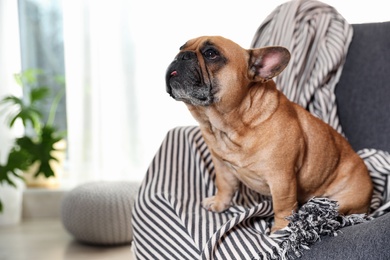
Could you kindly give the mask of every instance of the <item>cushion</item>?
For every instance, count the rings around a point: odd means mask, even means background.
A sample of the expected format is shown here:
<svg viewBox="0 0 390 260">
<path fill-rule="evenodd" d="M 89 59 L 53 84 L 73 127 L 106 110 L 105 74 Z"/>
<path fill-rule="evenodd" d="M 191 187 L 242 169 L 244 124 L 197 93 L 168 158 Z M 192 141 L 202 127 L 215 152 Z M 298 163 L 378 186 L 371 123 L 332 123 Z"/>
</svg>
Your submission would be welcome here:
<svg viewBox="0 0 390 260">
<path fill-rule="evenodd" d="M 133 237 L 131 221 L 132 209 L 137 192 L 140 184 L 136 182 L 116 182 L 101 181 L 85 183 L 79 186 L 70 191 L 64 196 L 61 207 L 61 216 L 64 227 L 71 234 L 79 241 L 91 244 L 108 245 L 113 245 L 131 243 Z"/>
<path fill-rule="evenodd" d="M 344 228 L 336 237 L 326 236 L 321 238 L 321 242 L 313 245 L 308 251 L 304 251 L 303 254 L 302 260 L 307 259 L 327 260 L 344 259 L 390 259 L 390 252 L 387 248 L 390 242 L 390 214 L 385 214 L 385 215 L 369 222 Z"/>
<path fill-rule="evenodd" d="M 345 65 L 340 79 L 336 89 L 337 103 L 340 122 L 346 136 L 353 147 L 356 151 L 365 148 L 373 148 L 386 151 L 390 151 L 390 116 L 389 118 L 390 104 L 389 100 L 390 94 L 390 22 L 382 23 L 353 24 L 354 33 L 352 41 L 349 48 Z"/>
</svg>

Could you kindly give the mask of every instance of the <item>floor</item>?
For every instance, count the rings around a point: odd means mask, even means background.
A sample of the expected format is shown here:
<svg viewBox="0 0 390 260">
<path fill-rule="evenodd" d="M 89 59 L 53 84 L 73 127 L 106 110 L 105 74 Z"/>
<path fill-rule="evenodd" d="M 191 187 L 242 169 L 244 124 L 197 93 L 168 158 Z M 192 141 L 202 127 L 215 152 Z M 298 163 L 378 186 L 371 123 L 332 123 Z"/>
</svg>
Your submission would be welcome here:
<svg viewBox="0 0 390 260">
<path fill-rule="evenodd" d="M 25 220 L 21 224 L 12 226 L 0 226 L 0 260 L 86 260 L 90 259 L 99 260 L 115 260 L 124 259 L 131 260 L 135 259 L 130 245 L 115 247 L 98 247 L 81 244 L 74 240 L 63 227 L 61 221 L 57 218 L 48 219 L 42 218 Z"/>
</svg>

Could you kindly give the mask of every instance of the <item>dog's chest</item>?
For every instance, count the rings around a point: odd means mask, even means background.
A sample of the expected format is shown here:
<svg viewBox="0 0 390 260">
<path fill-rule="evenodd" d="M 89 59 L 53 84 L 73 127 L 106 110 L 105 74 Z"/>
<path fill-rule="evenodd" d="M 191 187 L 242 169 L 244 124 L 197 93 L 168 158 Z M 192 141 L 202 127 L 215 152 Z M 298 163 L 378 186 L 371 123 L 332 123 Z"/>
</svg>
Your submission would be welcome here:
<svg viewBox="0 0 390 260">
<path fill-rule="evenodd" d="M 225 165 L 225 171 L 221 174 L 232 174 L 244 184 L 253 190 L 265 195 L 270 195 L 270 189 L 267 181 L 259 167 L 262 163 L 259 159 L 258 150 L 255 153 L 252 146 L 244 142 L 240 143 L 233 136 L 229 136 L 225 132 L 213 130 L 213 135 L 206 138 L 209 147 L 212 151 L 214 157 Z"/>
<path fill-rule="evenodd" d="M 255 191 L 264 195 L 271 195 L 270 188 L 266 179 L 261 173 L 261 172 L 251 170 L 250 168 L 240 167 L 237 166 L 230 163 L 231 162 L 224 161 L 224 163 L 227 167 L 231 169 L 230 173 L 235 175 L 241 182 L 251 189 Z M 221 173 L 224 174 L 230 174 L 228 173 Z"/>
</svg>

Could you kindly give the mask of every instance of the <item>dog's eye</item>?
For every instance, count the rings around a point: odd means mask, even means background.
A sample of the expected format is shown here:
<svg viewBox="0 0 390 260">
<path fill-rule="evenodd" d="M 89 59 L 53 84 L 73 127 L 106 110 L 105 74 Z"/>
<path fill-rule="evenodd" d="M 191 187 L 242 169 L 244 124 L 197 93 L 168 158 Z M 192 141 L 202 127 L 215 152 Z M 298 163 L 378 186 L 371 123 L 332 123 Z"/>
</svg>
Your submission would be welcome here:
<svg viewBox="0 0 390 260">
<path fill-rule="evenodd" d="M 205 58 L 212 60 L 216 59 L 219 55 L 218 51 L 217 51 L 214 49 L 207 49 L 204 53 Z"/>
</svg>

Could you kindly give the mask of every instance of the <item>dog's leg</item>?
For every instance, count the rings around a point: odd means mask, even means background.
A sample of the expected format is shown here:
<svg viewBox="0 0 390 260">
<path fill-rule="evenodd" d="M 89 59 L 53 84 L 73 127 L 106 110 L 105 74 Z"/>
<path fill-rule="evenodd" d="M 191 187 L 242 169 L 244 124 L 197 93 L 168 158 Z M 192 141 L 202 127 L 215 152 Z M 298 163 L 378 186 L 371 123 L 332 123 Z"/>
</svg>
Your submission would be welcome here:
<svg viewBox="0 0 390 260">
<path fill-rule="evenodd" d="M 349 171 L 354 174 L 338 174 L 341 175 L 333 184 L 331 184 L 328 188 L 325 195 L 331 199 L 336 200 L 339 205 L 339 213 L 346 215 L 352 214 L 369 213 L 371 199 L 372 197 L 372 189 L 373 189 L 371 177 L 367 174 L 365 168 L 356 168 Z"/>
<path fill-rule="evenodd" d="M 273 206 L 275 221 L 274 225 L 271 231 L 274 232 L 287 226 L 288 222 L 286 218 L 294 212 L 298 207 L 297 194 L 297 185 L 296 181 L 295 174 L 288 174 L 290 175 L 282 174 L 275 174 L 275 176 L 283 176 L 280 178 L 274 179 L 272 183 L 270 183 L 271 192 L 272 196 Z"/>
<path fill-rule="evenodd" d="M 227 165 L 217 158 L 213 157 L 213 161 L 215 169 L 216 175 L 216 183 L 217 191 L 215 195 L 204 199 L 202 202 L 202 206 L 206 209 L 216 212 L 222 212 L 230 207 L 231 200 L 234 194 L 238 188 L 239 181 L 236 177 L 227 166 Z"/>
</svg>

